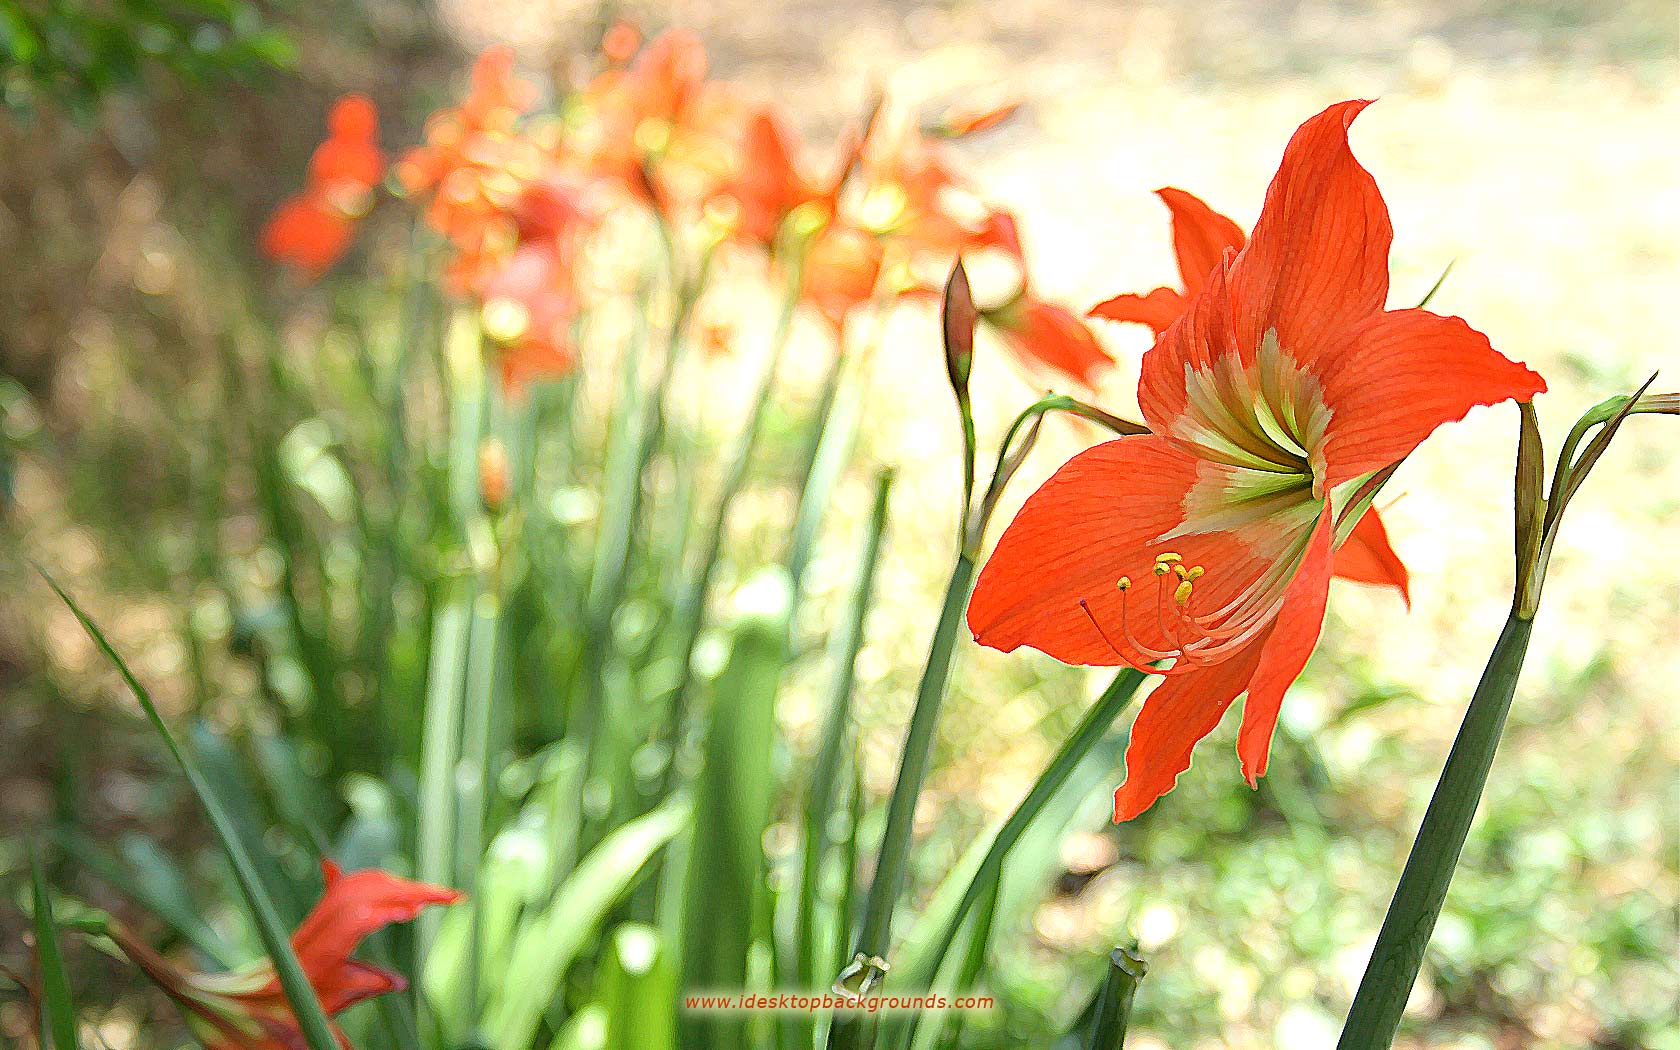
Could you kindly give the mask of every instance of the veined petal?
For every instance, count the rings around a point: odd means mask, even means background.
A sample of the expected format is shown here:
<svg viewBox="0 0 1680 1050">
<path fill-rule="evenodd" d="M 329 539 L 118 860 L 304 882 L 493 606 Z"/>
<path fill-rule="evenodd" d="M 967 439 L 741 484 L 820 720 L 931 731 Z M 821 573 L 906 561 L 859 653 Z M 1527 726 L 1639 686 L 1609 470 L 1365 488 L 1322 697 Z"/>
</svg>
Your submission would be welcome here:
<svg viewBox="0 0 1680 1050">
<path fill-rule="evenodd" d="M 1237 748 L 1244 775 L 1252 788 L 1266 771 L 1269 747 L 1284 693 L 1303 669 L 1321 633 L 1327 601 L 1332 559 L 1333 512 L 1327 500 L 1300 564 L 1285 593 L 1283 603 L 1271 631 L 1261 647 L 1260 659 L 1249 682 Z"/>
<path fill-rule="evenodd" d="M 1126 754 L 1126 779 L 1115 793 L 1114 822 L 1123 822 L 1138 816 L 1175 785 L 1180 774 L 1190 767 L 1194 745 L 1214 729 L 1233 701 L 1245 688 L 1259 661 L 1259 643 L 1228 660 L 1193 672 L 1166 678 L 1147 698 L 1133 726 Z"/>
<path fill-rule="evenodd" d="M 1172 238 L 1185 296 L 1191 299 L 1205 286 L 1208 276 L 1221 261 L 1227 248 L 1241 250 L 1246 242 L 1243 231 L 1234 221 L 1214 210 L 1194 194 L 1172 187 L 1163 187 L 1156 192 L 1172 213 Z"/>
<path fill-rule="evenodd" d="M 1237 343 L 1245 353 L 1252 353 L 1268 331 L 1275 331 L 1283 348 L 1303 364 L 1347 329 L 1384 308 L 1389 286 L 1389 251 L 1393 233 L 1387 209 L 1373 178 L 1355 159 L 1348 145 L 1347 126 L 1370 102 L 1357 100 L 1335 104 L 1302 124 L 1288 144 L 1249 241 L 1232 268 L 1231 283 Z"/>
<path fill-rule="evenodd" d="M 1384 524 L 1375 508 L 1370 508 L 1358 521 L 1351 532 L 1334 554 L 1333 575 L 1337 578 L 1363 583 L 1397 588 L 1410 608 L 1408 570 L 1392 547 Z"/>
<path fill-rule="evenodd" d="M 1140 323 L 1148 326 L 1158 336 L 1183 314 L 1189 301 L 1183 294 L 1173 288 L 1159 287 L 1144 295 L 1122 294 L 1097 304 L 1088 311 L 1087 316 L 1125 323 Z"/>
<path fill-rule="evenodd" d="M 1381 313 L 1358 325 L 1313 365 L 1332 415 L 1325 436 L 1326 483 L 1331 486 L 1400 461 L 1441 424 L 1463 418 L 1472 407 L 1510 400 L 1528 400 L 1547 389 L 1544 380 L 1536 373 L 1494 351 L 1485 336 L 1460 319 L 1413 309 Z"/>
<path fill-rule="evenodd" d="M 1066 663 L 1110 666 L 1125 662 L 1088 618 L 1079 603 L 1083 598 L 1096 616 L 1121 623 L 1116 581 L 1123 575 L 1137 575 L 1141 584 L 1155 553 L 1148 545 L 1183 522 L 1183 498 L 1196 479 L 1196 461 L 1163 439 L 1151 435 L 1108 440 L 1073 457 L 1027 500 L 981 571 L 968 611 L 968 623 L 978 643 L 1007 652 L 1026 644 Z"/>
</svg>

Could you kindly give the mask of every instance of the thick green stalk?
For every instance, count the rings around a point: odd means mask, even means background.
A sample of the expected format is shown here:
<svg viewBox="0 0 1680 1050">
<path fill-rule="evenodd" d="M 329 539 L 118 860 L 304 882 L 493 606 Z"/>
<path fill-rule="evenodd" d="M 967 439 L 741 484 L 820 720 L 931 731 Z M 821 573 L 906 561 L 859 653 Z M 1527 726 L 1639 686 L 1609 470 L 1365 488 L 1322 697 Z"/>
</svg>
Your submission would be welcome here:
<svg viewBox="0 0 1680 1050">
<path fill-rule="evenodd" d="M 1338 1043 L 1338 1050 L 1386 1050 L 1392 1043 L 1480 799 L 1491 766 L 1530 639 L 1533 623 L 1513 610 L 1495 646 L 1462 723 L 1396 889 Z"/>
<path fill-rule="evenodd" d="M 964 610 L 977 572 L 977 560 L 966 551 L 957 557 L 932 643 L 903 749 L 899 773 L 890 801 L 876 871 L 866 899 L 855 954 L 868 961 L 884 957 L 890 945 L 892 917 L 906 874 L 915 807 L 925 778 L 940 709 L 961 630 Z M 863 1045 L 864 1026 L 854 1013 L 837 1017 L 829 1039 L 830 1050 L 852 1050 Z"/>
<path fill-rule="evenodd" d="M 1124 948 L 1115 948 L 1110 954 L 1110 966 L 1098 1000 L 1097 1009 L 1087 1044 L 1088 1050 L 1122 1050 L 1138 984 L 1147 972 L 1147 966 L 1141 958 Z"/>
</svg>

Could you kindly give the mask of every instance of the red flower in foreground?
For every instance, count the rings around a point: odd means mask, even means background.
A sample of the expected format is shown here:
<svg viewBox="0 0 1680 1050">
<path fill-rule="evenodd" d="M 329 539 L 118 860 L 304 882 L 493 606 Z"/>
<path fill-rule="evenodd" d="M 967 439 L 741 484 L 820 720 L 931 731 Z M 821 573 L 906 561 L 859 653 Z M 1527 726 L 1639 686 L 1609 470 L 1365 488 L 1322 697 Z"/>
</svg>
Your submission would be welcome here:
<svg viewBox="0 0 1680 1050">
<path fill-rule="evenodd" d="M 1116 793 L 1115 819 L 1134 818 L 1173 786 L 1200 741 L 1241 693 L 1247 693 L 1237 751 L 1250 784 L 1263 774 L 1281 700 L 1316 644 L 1323 622 L 1334 550 L 1356 528 L 1385 474 L 1436 428 L 1480 405 L 1531 398 L 1546 388 L 1540 376 L 1502 356 L 1462 320 L 1418 310 L 1386 310 L 1391 222 L 1378 188 L 1348 148 L 1347 127 L 1367 102 L 1339 103 L 1304 123 L 1289 142 L 1248 246 L 1222 259 L 1182 316 L 1168 327 L 1142 361 L 1138 401 L 1154 433 L 1109 441 L 1076 456 L 1029 498 L 982 572 L 967 617 L 978 641 L 1006 652 L 1027 644 L 1065 662 L 1150 668 L 1170 659 L 1166 681 L 1149 696 L 1131 734 L 1125 781 Z"/>
<path fill-rule="evenodd" d="M 264 229 L 261 240 L 264 253 L 275 260 L 293 265 L 311 277 L 317 277 L 340 259 L 352 241 L 356 224 L 370 209 L 373 194 L 384 174 L 385 158 L 378 146 L 377 110 L 367 97 L 353 94 L 340 97 L 328 115 L 329 135 L 311 155 L 307 187 L 282 203 Z"/>
<path fill-rule="evenodd" d="M 1199 198 L 1183 190 L 1167 187 L 1156 191 L 1172 214 L 1172 235 L 1183 291 L 1161 286 L 1144 295 L 1121 294 L 1090 309 L 1088 316 L 1148 325 L 1158 336 L 1180 317 L 1205 286 L 1209 275 L 1218 267 L 1227 249 L 1241 251 L 1247 238 L 1236 222 L 1212 209 Z M 1386 529 L 1374 508 L 1359 519 L 1352 532 L 1334 552 L 1333 575 L 1358 582 L 1396 588 L 1409 606 L 1409 573 L 1389 542 Z"/>
<path fill-rule="evenodd" d="M 292 946 L 325 1011 L 332 1016 L 363 1000 L 407 987 L 402 975 L 349 957 L 365 937 L 393 923 L 409 921 L 430 905 L 454 903 L 462 898 L 458 891 L 411 881 L 375 869 L 345 874 L 329 860 L 322 863 L 326 884 L 324 895 L 293 933 Z M 304 1045 L 300 1028 L 270 963 L 265 961 L 231 973 L 207 974 L 183 970 L 121 927 L 114 927 L 111 934 L 125 955 L 176 1002 L 208 1050 L 296 1050 Z"/>
</svg>

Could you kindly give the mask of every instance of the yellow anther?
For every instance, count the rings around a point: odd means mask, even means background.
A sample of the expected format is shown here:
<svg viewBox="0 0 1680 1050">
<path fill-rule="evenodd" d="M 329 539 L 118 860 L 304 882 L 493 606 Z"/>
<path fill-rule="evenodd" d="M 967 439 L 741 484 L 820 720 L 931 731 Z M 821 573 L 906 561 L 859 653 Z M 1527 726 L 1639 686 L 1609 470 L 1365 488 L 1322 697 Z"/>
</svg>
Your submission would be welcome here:
<svg viewBox="0 0 1680 1050">
<path fill-rule="evenodd" d="M 1183 580 L 1188 579 L 1188 570 L 1181 564 L 1173 566 L 1173 570 L 1178 579 Z"/>
<path fill-rule="evenodd" d="M 1181 555 L 1174 552 L 1165 552 L 1158 555 L 1156 559 L 1157 564 L 1174 564 L 1182 561 Z"/>
<path fill-rule="evenodd" d="M 1187 574 L 1184 578 L 1192 582 L 1198 579 L 1204 574 L 1205 570 L 1203 566 L 1198 565 L 1190 568 Z"/>
<path fill-rule="evenodd" d="M 1179 584 L 1174 593 L 1174 599 L 1177 604 L 1182 606 L 1187 602 L 1192 593 L 1193 585 L 1191 581 L 1187 579 Z"/>
<path fill-rule="evenodd" d="M 1154 574 L 1159 577 L 1166 575 L 1169 570 L 1169 565 L 1161 562 L 1157 562 L 1153 570 Z"/>
<path fill-rule="evenodd" d="M 1121 576 L 1116 585 L 1117 589 L 1123 591 L 1127 590 L 1131 586 L 1131 582 L 1130 578 L 1126 576 Z"/>
</svg>

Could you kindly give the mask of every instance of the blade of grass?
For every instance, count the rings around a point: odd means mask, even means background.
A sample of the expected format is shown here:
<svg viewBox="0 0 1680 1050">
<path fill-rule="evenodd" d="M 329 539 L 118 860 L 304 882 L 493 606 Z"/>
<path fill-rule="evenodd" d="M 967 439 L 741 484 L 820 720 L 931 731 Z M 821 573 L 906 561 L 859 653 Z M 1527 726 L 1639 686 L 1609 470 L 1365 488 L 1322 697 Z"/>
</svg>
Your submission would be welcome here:
<svg viewBox="0 0 1680 1050">
<path fill-rule="evenodd" d="M 773 774 L 774 702 L 786 654 L 785 591 L 779 606 L 747 614 L 735 629 L 730 655 L 715 683 L 700 772 L 695 785 L 695 822 L 687 880 L 683 986 L 688 989 L 740 989 L 746 985 L 756 917 L 762 916 L 764 855 L 762 844 L 776 789 Z M 734 1050 L 745 1045 L 745 1028 L 740 1017 L 697 1015 L 681 1018 L 684 1047 Z M 746 584 L 770 588 L 780 580 Z"/>
<path fill-rule="evenodd" d="M 75 1008 L 66 973 L 48 886 L 35 849 L 32 844 L 28 848 L 34 911 L 34 929 L 41 981 L 41 1021 L 43 1046 L 49 1045 L 55 1050 L 78 1050 Z"/>
<path fill-rule="evenodd" d="M 471 602 L 466 581 L 445 582 L 450 592 L 434 615 L 431 637 L 418 801 L 418 824 L 416 834 L 416 869 L 419 880 L 438 885 L 453 884 L 455 803 L 453 779 L 458 753 Z M 441 919 L 429 912 L 421 914 L 415 922 L 415 974 L 424 972 L 426 957 Z"/>
<path fill-rule="evenodd" d="M 292 948 L 272 900 L 264 892 L 253 861 L 245 849 L 238 832 L 191 757 L 178 744 L 146 690 L 95 623 L 49 573 L 38 569 L 131 690 L 204 808 L 218 840 L 231 865 L 284 994 L 298 1022 L 308 1050 L 338 1050 L 338 1044 L 322 1006 Z"/>
<path fill-rule="evenodd" d="M 796 907 L 796 975 L 799 989 L 816 987 L 818 960 L 816 913 L 820 871 L 828 843 L 829 825 L 837 799 L 835 790 L 850 725 L 857 655 L 862 646 L 865 622 L 872 598 L 886 524 L 893 472 L 884 470 L 877 476 L 874 505 L 864 534 L 852 590 L 843 621 L 831 642 L 832 664 L 825 704 L 826 715 L 820 745 L 806 793 L 801 862 L 800 892 Z"/>
<path fill-rule="evenodd" d="M 653 927 L 630 922 L 616 928 L 608 939 L 606 958 L 598 983 L 599 1001 L 607 1012 L 607 1046 L 639 1050 L 673 1050 L 676 1044 L 677 971 L 670 952 Z"/>
<path fill-rule="evenodd" d="M 583 859 L 544 909 L 525 923 L 508 955 L 505 982 L 485 1012 L 488 1045 L 499 1047 L 528 1047 L 546 1010 L 560 989 L 567 970 L 583 950 L 616 901 L 625 894 L 651 857 L 689 823 L 687 805 L 674 802 L 613 831 Z"/>
</svg>

